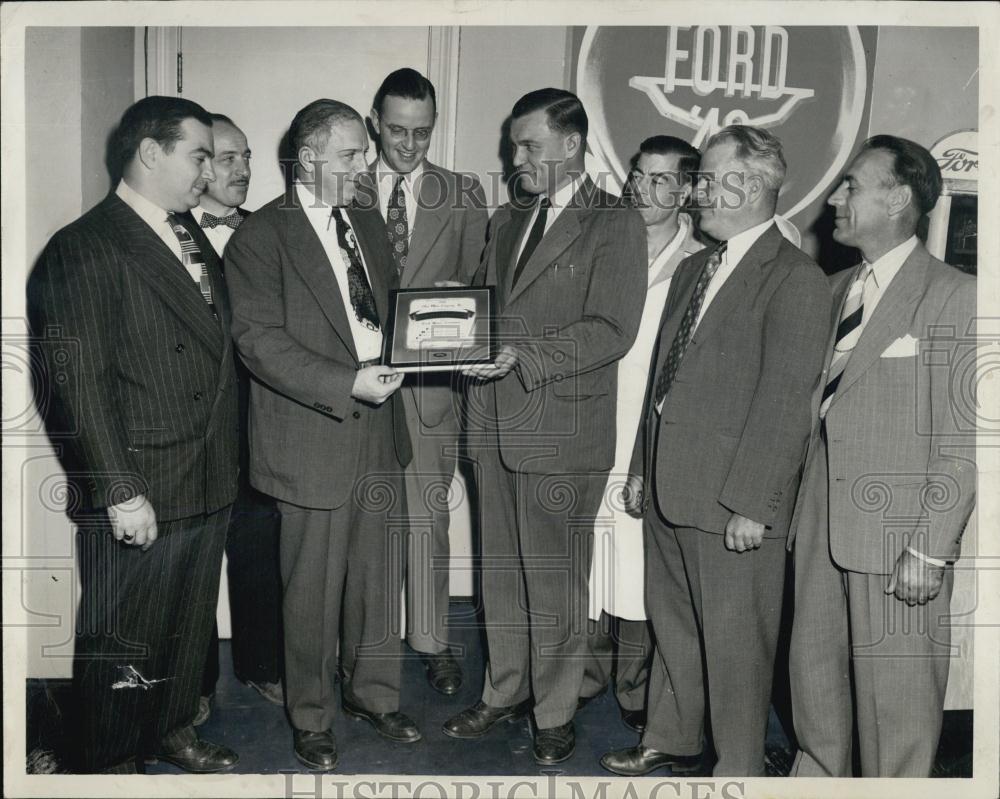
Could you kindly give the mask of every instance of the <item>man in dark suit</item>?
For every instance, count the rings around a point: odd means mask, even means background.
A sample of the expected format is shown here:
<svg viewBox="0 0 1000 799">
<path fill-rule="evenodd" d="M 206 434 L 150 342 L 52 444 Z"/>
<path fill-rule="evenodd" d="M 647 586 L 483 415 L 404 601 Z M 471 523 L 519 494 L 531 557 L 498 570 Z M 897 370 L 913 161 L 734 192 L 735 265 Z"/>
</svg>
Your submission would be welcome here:
<svg viewBox="0 0 1000 799">
<path fill-rule="evenodd" d="M 709 140 L 702 156 L 698 204 L 702 230 L 720 243 L 684 260 L 673 279 L 664 314 L 643 427 L 639 431 L 629 479 L 633 510 L 645 510 L 646 564 L 646 605 L 657 641 L 649 687 L 647 726 L 639 746 L 606 754 L 601 763 L 615 773 L 633 777 L 669 765 L 675 773 L 700 769 L 707 702 L 717 759 L 713 774 L 751 776 L 764 774 L 764 745 L 781 609 L 786 536 L 810 425 L 810 396 L 819 379 L 825 334 L 820 323 L 829 315 L 830 293 L 825 275 L 808 257 L 782 237 L 773 220 L 785 166 L 780 143 L 764 130 L 738 125 L 723 129 Z"/>
<path fill-rule="evenodd" d="M 200 230 L 179 216 L 197 204 L 213 175 L 211 118 L 199 105 L 180 98 L 152 96 L 125 111 L 112 143 L 124 174 L 114 193 L 51 239 L 28 283 L 29 309 L 49 373 L 61 377 L 45 384 L 49 427 L 76 492 L 77 504 L 70 509 L 76 523 L 82 595 L 75 642 L 74 683 L 79 696 L 81 769 L 86 772 L 134 773 L 142 756 L 169 761 L 190 772 L 218 772 L 238 762 L 235 752 L 198 738 L 193 728 L 206 648 L 213 623 L 229 507 L 237 492 L 237 408 L 229 304 L 217 257 Z M 65 361 L 46 343 L 52 335 L 77 342 L 77 358 Z"/>
<path fill-rule="evenodd" d="M 583 171 L 588 117 L 577 96 L 560 89 L 542 89 L 525 95 L 513 106 L 510 133 L 520 187 L 534 200 L 527 207 L 505 206 L 494 215 L 480 279 L 497 287 L 501 349 L 494 365 L 469 367 L 465 373 L 481 382 L 469 388 L 468 428 L 470 456 L 476 461 L 482 535 L 482 589 L 489 654 L 482 700 L 445 723 L 444 732 L 458 738 L 480 737 L 499 721 L 526 713 L 533 693 L 536 726 L 534 757 L 539 764 L 558 763 L 572 756 L 575 746 L 573 719 L 582 685 L 587 649 L 587 598 L 593 523 L 614 457 L 617 362 L 630 348 L 639 324 L 646 287 L 645 229 L 639 213 L 596 187 Z"/>
<path fill-rule="evenodd" d="M 376 93 L 371 114 L 373 126 L 378 135 L 380 156 L 367 175 L 372 178 L 370 198 L 383 215 L 401 288 L 424 288 L 447 282 L 469 283 L 479 266 L 488 219 L 484 192 L 475 176 L 455 174 L 426 160 L 436 117 L 436 99 L 433 85 L 417 71 L 405 67 L 387 76 Z M 446 627 L 449 604 L 449 525 L 448 494 L 456 467 L 460 397 L 453 389 L 453 375 L 446 373 L 412 374 L 400 392 L 413 445 L 413 459 L 406 471 L 405 479 L 410 522 L 407 545 L 406 596 L 407 639 L 411 647 L 422 654 L 430 684 L 436 690 L 449 696 L 460 690 L 462 670 L 450 649 Z"/>
<path fill-rule="evenodd" d="M 836 314 L 829 321 L 824 378 L 814 398 L 814 426 L 792 529 L 795 547 L 795 612 L 790 650 L 790 671 L 795 729 L 800 748 L 792 772 L 794 776 L 852 776 L 852 731 L 856 726 L 861 777 L 930 777 L 940 736 L 950 660 L 950 597 L 961 538 L 975 501 L 975 379 L 967 396 L 959 373 L 966 368 L 974 373 L 975 340 L 970 341 L 976 310 L 976 280 L 931 256 L 915 234 L 921 218 L 933 208 L 941 191 L 941 171 L 932 155 L 913 141 L 884 135 L 867 140 L 828 202 L 836 209 L 835 240 L 861 250 L 862 263 L 833 277 Z"/>
<path fill-rule="evenodd" d="M 253 487 L 277 499 L 282 519 L 280 559 L 284 593 L 286 704 L 293 728 L 295 756 L 311 769 L 332 770 L 338 758 L 332 731 L 339 646 L 344 711 L 369 721 L 382 736 L 407 744 L 421 739 L 415 723 L 398 711 L 400 680 L 399 600 L 402 587 L 397 536 L 406 522 L 402 469 L 411 458 L 403 408 L 395 395 L 403 376 L 379 364 L 389 291 L 397 282 L 383 222 L 376 209 L 350 209 L 358 177 L 366 168 L 367 137 L 361 115 L 343 103 L 322 98 L 298 111 L 287 134 L 295 159 L 295 179 L 286 192 L 247 218 L 227 246 L 227 276 L 234 301 L 234 336 L 244 361 L 256 379 L 251 384 L 250 477 Z"/>
<path fill-rule="evenodd" d="M 226 549 L 232 657 L 235 676 L 270 702 L 283 706 L 282 684 L 281 582 L 278 560 L 280 518 L 274 500 L 253 488 L 249 480 L 249 441 L 247 433 L 250 375 L 237 353 L 235 359 L 238 387 L 240 422 L 239 459 L 240 471 L 238 496 L 232 510 L 226 541 Z M 240 206 L 246 201 L 251 175 L 251 153 L 245 134 L 226 115 L 212 114 L 215 154 L 212 161 L 216 177 L 191 213 L 221 259 L 231 236 L 249 213 Z M 216 628 L 211 638 L 203 681 L 197 725 L 207 721 L 219 674 L 219 640 Z"/>
</svg>

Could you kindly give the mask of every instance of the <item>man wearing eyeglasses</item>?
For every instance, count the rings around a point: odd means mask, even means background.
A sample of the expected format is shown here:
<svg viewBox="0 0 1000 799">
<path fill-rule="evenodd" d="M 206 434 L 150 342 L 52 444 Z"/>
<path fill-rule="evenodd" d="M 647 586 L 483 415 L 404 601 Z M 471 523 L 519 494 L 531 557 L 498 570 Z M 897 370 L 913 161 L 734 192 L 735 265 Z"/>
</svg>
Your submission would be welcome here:
<svg viewBox="0 0 1000 799">
<path fill-rule="evenodd" d="M 426 288 L 445 281 L 468 284 L 479 266 L 488 218 L 483 190 L 475 176 L 453 172 L 426 161 L 437 114 L 435 88 L 421 73 L 405 67 L 388 74 L 376 93 L 370 118 L 379 143 L 379 157 L 368 173 L 375 185 L 360 186 L 356 203 L 377 205 L 386 223 L 386 229 L 401 288 Z M 449 603 L 449 525 L 448 494 L 456 465 L 459 395 L 452 390 L 450 373 L 411 376 L 401 392 L 413 446 L 413 459 L 404 476 L 410 525 L 407 546 L 406 601 L 407 641 L 422 656 L 431 686 L 442 694 L 453 695 L 461 688 L 462 668 L 450 650 L 446 625 Z"/>
</svg>

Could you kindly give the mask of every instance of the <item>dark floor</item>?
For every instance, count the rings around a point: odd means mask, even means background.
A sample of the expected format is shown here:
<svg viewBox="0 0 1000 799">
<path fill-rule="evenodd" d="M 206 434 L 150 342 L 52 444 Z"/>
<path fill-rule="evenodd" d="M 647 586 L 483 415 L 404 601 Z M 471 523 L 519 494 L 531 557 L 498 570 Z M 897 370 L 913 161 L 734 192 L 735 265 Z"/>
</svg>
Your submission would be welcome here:
<svg viewBox="0 0 1000 799">
<path fill-rule="evenodd" d="M 470 603 L 456 603 L 452 610 L 452 636 L 464 656 L 466 679 L 460 694 L 445 698 L 429 688 L 419 659 L 408 650 L 404 664 L 402 709 L 419 723 L 424 739 L 415 745 L 395 744 L 379 737 L 368 723 L 338 714 L 333 727 L 340 751 L 339 774 L 504 775 L 538 775 L 544 772 L 533 760 L 531 731 L 528 720 L 501 725 L 477 741 L 459 741 L 442 734 L 441 725 L 449 716 L 480 698 L 483 669 L 479 632 Z M 233 772 L 262 774 L 306 770 L 293 756 L 291 733 L 283 708 L 271 704 L 234 678 L 227 640 L 221 644 L 221 672 L 211 718 L 200 730 L 202 737 L 234 748 L 241 758 Z M 576 715 L 577 750 L 574 757 L 556 767 L 564 776 L 607 776 L 597 761 L 607 750 L 635 744 L 638 736 L 622 724 L 614 696 L 608 691 Z M 28 680 L 28 750 L 31 771 L 64 771 L 66 741 L 58 708 L 66 702 L 68 680 Z M 971 777 L 972 711 L 946 712 L 945 725 L 934 776 Z M 767 739 L 767 768 L 770 776 L 787 776 L 793 753 L 777 714 L 772 710 Z M 146 767 L 149 774 L 181 773 L 180 769 L 164 763 Z"/>
</svg>

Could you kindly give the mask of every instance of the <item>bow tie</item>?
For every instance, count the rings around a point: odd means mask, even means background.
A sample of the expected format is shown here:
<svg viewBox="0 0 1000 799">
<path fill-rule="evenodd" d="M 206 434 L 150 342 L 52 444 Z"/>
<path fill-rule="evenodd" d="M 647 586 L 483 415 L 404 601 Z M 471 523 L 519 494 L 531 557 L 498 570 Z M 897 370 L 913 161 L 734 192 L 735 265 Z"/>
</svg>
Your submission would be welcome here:
<svg viewBox="0 0 1000 799">
<path fill-rule="evenodd" d="M 224 217 L 219 217 L 207 212 L 203 212 L 200 222 L 201 227 L 207 229 L 212 229 L 218 226 L 227 226 L 235 231 L 242 224 L 243 217 L 235 211 L 229 215 Z"/>
</svg>

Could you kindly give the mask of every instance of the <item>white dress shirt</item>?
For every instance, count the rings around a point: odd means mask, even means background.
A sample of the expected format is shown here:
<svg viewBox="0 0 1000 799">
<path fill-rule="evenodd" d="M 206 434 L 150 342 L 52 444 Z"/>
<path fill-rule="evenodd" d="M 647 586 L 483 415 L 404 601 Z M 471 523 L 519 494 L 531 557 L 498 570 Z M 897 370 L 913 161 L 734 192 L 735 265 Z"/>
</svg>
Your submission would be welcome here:
<svg viewBox="0 0 1000 799">
<path fill-rule="evenodd" d="M 864 329 L 889 285 L 918 243 L 918 236 L 914 235 L 883 255 L 872 264 L 872 274 L 864 284 L 863 301 L 863 314 L 859 329 L 859 334 Z"/>
<path fill-rule="evenodd" d="M 383 219 L 387 219 L 388 205 L 395 187 L 396 180 L 401 175 L 389 166 L 380 155 L 376 163 L 376 177 L 378 189 L 379 209 Z M 416 194 L 419 181 L 424 173 L 424 165 L 422 161 L 414 170 L 407 174 L 403 174 L 402 186 L 406 210 L 408 239 L 412 237 L 415 216 L 418 208 Z"/>
<path fill-rule="evenodd" d="M 218 256 L 223 257 L 224 251 L 227 244 L 232 235 L 235 231 L 227 225 L 218 225 L 213 228 L 202 228 L 203 232 L 209 240 Z M 200 205 L 192 210 L 192 215 L 201 227 L 201 221 L 205 211 Z M 230 213 L 237 213 L 235 209 Z"/>
<path fill-rule="evenodd" d="M 351 303 L 347 270 L 348 266 L 341 252 L 336 233 L 336 226 L 331 217 L 331 207 L 324 203 L 315 208 L 316 200 L 312 192 L 303 184 L 297 181 L 294 183 L 298 202 L 304 210 L 324 249 L 337 281 L 346 315 L 348 319 L 358 359 L 364 361 L 381 357 L 383 338 L 381 330 L 372 330 L 358 318 Z M 369 285 L 373 284 L 359 244 L 358 251 Z M 334 212 L 340 214 L 350 228 L 350 223 L 343 208 L 337 208 Z"/>
<path fill-rule="evenodd" d="M 177 258 L 179 262 L 183 263 L 180 243 L 167 218 L 169 213 L 155 204 L 133 189 L 122 178 L 116 189 L 117 196 L 131 208 L 156 234 Z M 186 265 L 187 270 L 194 280 L 200 284 L 201 276 L 201 268 Z"/>
<path fill-rule="evenodd" d="M 552 226 L 562 211 L 574 196 L 583 182 L 582 174 L 555 192 L 550 198 L 550 207 L 547 212 L 546 221 L 543 236 Z M 514 261 L 515 265 L 520 259 L 523 250 L 539 212 L 541 198 L 548 195 L 542 194 L 536 203 L 517 251 L 517 257 Z"/>
<path fill-rule="evenodd" d="M 692 329 L 693 334 L 712 301 L 735 270 L 743 258 L 756 241 L 775 223 L 773 217 L 764 222 L 741 232 L 729 239 L 719 267 L 709 283 L 697 318 Z"/>
</svg>

